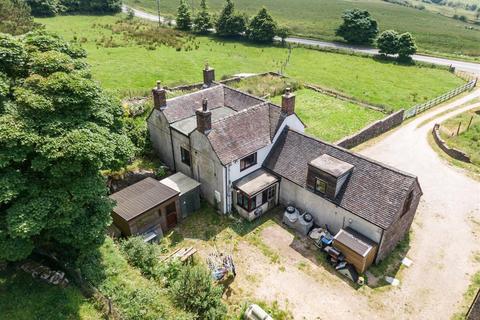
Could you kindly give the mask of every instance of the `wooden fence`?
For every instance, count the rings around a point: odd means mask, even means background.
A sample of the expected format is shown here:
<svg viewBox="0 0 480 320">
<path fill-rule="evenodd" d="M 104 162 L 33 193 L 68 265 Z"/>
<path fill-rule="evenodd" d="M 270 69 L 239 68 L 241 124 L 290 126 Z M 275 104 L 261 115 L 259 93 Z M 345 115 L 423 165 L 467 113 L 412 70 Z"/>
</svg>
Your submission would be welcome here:
<svg viewBox="0 0 480 320">
<path fill-rule="evenodd" d="M 462 93 L 475 87 L 478 79 L 474 79 L 459 87 L 433 99 L 421 104 L 416 105 L 409 109 L 405 111 L 404 116 L 404 120 L 414 116 L 427 110 L 458 95 Z"/>
</svg>

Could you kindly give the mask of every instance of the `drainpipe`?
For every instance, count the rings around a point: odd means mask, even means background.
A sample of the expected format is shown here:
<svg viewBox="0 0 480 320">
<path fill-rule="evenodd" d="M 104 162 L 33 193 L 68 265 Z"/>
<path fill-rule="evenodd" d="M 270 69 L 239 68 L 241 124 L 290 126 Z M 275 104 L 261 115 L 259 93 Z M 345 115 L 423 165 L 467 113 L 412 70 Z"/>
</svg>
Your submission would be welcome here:
<svg viewBox="0 0 480 320">
<path fill-rule="evenodd" d="M 230 180 L 230 164 L 225 167 L 226 176 L 225 179 L 226 186 L 225 188 L 226 196 L 226 212 L 229 213 L 231 212 L 231 199 Z"/>
<path fill-rule="evenodd" d="M 171 145 L 173 160 L 173 171 L 176 172 L 176 167 L 175 154 L 173 140 L 172 128 L 169 126 L 170 135 L 171 139 Z"/>
</svg>

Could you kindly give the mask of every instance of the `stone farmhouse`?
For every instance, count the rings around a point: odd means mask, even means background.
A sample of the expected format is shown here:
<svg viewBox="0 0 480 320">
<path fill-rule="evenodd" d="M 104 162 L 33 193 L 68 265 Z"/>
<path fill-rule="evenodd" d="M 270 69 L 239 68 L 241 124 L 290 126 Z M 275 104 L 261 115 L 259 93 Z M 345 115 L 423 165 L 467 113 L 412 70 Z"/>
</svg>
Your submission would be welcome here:
<svg viewBox="0 0 480 320">
<path fill-rule="evenodd" d="M 409 230 L 422 194 L 420 186 L 416 177 L 347 150 L 304 134 L 305 126 L 295 113 L 295 95 L 287 89 L 280 106 L 216 82 L 213 69 L 207 66 L 203 71 L 204 83 L 201 90 L 170 99 L 166 99 L 166 91 L 158 84 L 153 90 L 154 108 L 147 121 L 152 143 L 161 160 L 176 172 L 180 172 L 200 182 L 201 196 L 224 214 L 235 211 L 247 219 L 252 220 L 275 206 L 292 204 L 300 210 L 309 212 L 317 225 L 326 226 L 335 233 L 342 229 L 349 228 L 378 244 L 376 263 L 388 255 Z"/>
</svg>

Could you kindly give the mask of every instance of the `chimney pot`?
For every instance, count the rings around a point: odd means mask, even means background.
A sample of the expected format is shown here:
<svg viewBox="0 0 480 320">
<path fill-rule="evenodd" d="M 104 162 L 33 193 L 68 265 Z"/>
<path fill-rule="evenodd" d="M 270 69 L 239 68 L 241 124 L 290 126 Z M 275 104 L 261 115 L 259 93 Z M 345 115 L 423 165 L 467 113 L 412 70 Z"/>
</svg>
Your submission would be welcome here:
<svg viewBox="0 0 480 320">
<path fill-rule="evenodd" d="M 156 87 L 152 89 L 152 94 L 154 102 L 154 108 L 159 110 L 161 111 L 165 109 L 167 105 L 166 98 L 166 91 L 165 89 L 161 87 L 161 83 L 162 82 L 158 81 L 156 83 Z"/>
<path fill-rule="evenodd" d="M 295 112 L 295 94 L 292 93 L 290 88 L 286 88 L 285 93 L 282 97 L 281 111 L 284 116 L 288 116 L 294 114 Z"/>
</svg>

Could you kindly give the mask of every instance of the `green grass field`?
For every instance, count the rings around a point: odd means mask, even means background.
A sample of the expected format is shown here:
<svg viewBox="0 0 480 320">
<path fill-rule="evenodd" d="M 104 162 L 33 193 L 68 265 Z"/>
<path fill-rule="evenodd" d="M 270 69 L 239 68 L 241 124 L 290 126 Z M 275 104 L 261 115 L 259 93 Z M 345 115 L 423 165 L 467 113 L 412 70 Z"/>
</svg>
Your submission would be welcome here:
<svg viewBox="0 0 480 320">
<path fill-rule="evenodd" d="M 246 12 L 250 15 L 254 14 L 263 6 L 267 7 L 271 13 L 280 23 L 288 26 L 294 34 L 329 40 L 341 40 L 334 35 L 335 30 L 341 22 L 341 15 L 344 10 L 354 8 L 367 9 L 379 23 L 380 30 L 396 29 L 401 32 L 411 32 L 417 40 L 420 51 L 428 53 L 443 53 L 476 56 L 480 56 L 480 26 L 473 26 L 472 30 L 468 28 L 472 25 L 425 10 L 414 9 L 378 0 L 297 0 L 293 1 L 281 0 L 236 0 L 235 3 L 238 9 Z M 156 1 L 150 0 L 126 0 L 125 3 L 152 12 L 156 12 Z M 179 0 L 162 0 L 160 9 L 162 14 L 174 17 Z M 213 11 L 219 11 L 224 4 L 224 0 L 208 0 L 209 5 Z M 200 0 L 188 0 L 189 5 L 193 2 L 194 8 L 198 8 Z"/>
<path fill-rule="evenodd" d="M 10 268 L 5 271 L 0 272 L 0 319 L 28 320 L 33 319 L 43 319 L 56 320 L 65 319 L 74 320 L 78 319 L 87 320 L 93 320 L 102 319 L 102 315 L 98 312 L 90 302 L 83 297 L 79 290 L 72 285 L 70 285 L 64 289 L 42 282 L 21 271 L 16 271 Z"/>
<path fill-rule="evenodd" d="M 458 115 L 445 121 L 441 125 L 440 130 L 442 137 L 449 146 L 463 151 L 469 155 L 473 164 L 479 166 L 480 166 L 480 113 L 480 109 L 474 109 Z M 472 119 L 472 121 L 469 129 L 467 131 L 467 126 Z M 460 123 L 460 130 L 457 136 L 457 131 Z"/>
<path fill-rule="evenodd" d="M 167 85 L 183 84 L 201 81 L 203 64 L 207 61 L 216 68 L 217 80 L 223 76 L 243 72 L 252 73 L 278 70 L 288 54 L 287 49 L 273 46 L 261 46 L 240 42 L 231 41 L 225 42 L 215 38 L 201 37 L 189 40 L 189 46 L 199 46 L 189 51 L 184 50 L 178 51 L 175 47 L 162 46 L 152 50 L 127 40 L 120 34 L 112 34 L 111 30 L 99 27 L 99 23 L 112 25 L 120 18 L 113 16 L 62 16 L 35 20 L 45 25 L 47 30 L 55 31 L 69 40 L 77 39 L 88 52 L 88 59 L 94 76 L 105 88 L 115 90 L 122 95 L 146 94 L 158 79 Z M 305 81 L 342 91 L 361 100 L 384 105 L 393 110 L 410 106 L 434 97 L 462 84 L 462 80 L 444 70 L 426 67 L 404 66 L 389 62 L 380 62 L 369 58 L 324 52 L 302 48 L 294 48 L 286 72 L 290 76 Z M 98 43 L 102 37 L 111 38 L 117 47 L 106 47 Z"/>
<path fill-rule="evenodd" d="M 307 126 L 306 132 L 323 140 L 330 142 L 335 142 L 358 131 L 367 125 L 386 116 L 383 113 L 362 107 L 358 105 L 340 100 L 308 89 L 302 89 L 296 92 L 296 105 L 295 110 L 297 114 Z M 277 96 L 272 99 L 273 103 L 281 104 L 281 97 Z"/>
</svg>

